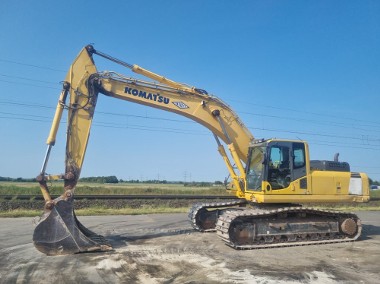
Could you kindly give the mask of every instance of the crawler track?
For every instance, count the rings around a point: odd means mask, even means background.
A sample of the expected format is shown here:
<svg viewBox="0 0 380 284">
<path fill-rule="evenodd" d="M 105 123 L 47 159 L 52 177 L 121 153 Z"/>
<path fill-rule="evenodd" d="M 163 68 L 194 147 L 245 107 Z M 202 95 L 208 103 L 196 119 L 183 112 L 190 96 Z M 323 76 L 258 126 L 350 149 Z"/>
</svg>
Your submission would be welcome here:
<svg viewBox="0 0 380 284">
<path fill-rule="evenodd" d="M 271 210 L 267 210 L 258 208 L 241 210 L 226 210 L 218 219 L 216 226 L 217 234 L 227 245 L 237 249 L 254 249 L 278 247 L 310 245 L 353 241 L 359 238 L 362 228 L 360 219 L 355 214 L 300 207 L 286 207 Z"/>
<path fill-rule="evenodd" d="M 230 207 L 236 206 L 240 206 L 248 203 L 244 200 L 240 199 L 241 200 L 234 200 L 230 201 L 228 200 L 217 202 L 197 203 L 193 205 L 188 214 L 189 220 L 193 228 L 198 231 L 205 232 L 209 232 L 216 231 L 215 227 L 218 217 L 227 209 L 222 209 L 227 207 L 229 211 L 236 210 L 236 209 Z M 214 209 L 216 210 L 209 211 L 206 209 Z"/>
</svg>

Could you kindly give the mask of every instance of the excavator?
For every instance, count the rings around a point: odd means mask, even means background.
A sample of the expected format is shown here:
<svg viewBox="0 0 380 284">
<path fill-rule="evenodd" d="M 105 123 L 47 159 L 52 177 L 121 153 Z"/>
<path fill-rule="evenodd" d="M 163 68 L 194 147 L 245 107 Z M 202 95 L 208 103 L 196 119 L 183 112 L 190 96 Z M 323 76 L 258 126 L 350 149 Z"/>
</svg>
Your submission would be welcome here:
<svg viewBox="0 0 380 284">
<path fill-rule="evenodd" d="M 354 241 L 360 237 L 362 228 L 361 221 L 358 216 L 352 213 L 322 209 L 313 205 L 329 203 L 360 203 L 369 201 L 369 179 L 365 173 L 351 172 L 349 164 L 338 160 L 310 160 L 307 141 L 274 139 L 255 139 L 234 111 L 226 103 L 204 90 L 171 80 L 134 64 L 130 64 L 97 50 L 91 45 L 87 45 L 80 52 L 71 65 L 63 84 L 47 141 L 47 148 L 40 173 L 37 178 L 45 203 L 43 214 L 34 231 L 33 240 L 35 247 L 41 252 L 48 255 L 60 255 L 84 252 L 112 250 L 112 245 L 103 237 L 85 227 L 77 218 L 74 211 L 74 192 L 81 172 L 92 123 L 99 94 L 175 113 L 190 119 L 208 128 L 215 139 L 218 151 L 225 163 L 231 179 L 227 190 L 237 198 L 232 200 L 194 204 L 189 212 L 189 221 L 194 229 L 201 232 L 214 231 L 229 246 L 236 249 L 251 249 Z M 64 111 L 67 111 L 67 129 L 65 161 L 65 170 L 63 174 L 52 175 L 45 173 L 52 148 L 55 144 L 58 130 Z M 146 79 L 139 79 L 108 71 L 98 71 L 94 61 L 94 55 L 102 57 L 129 69 Z M 48 183 L 55 180 L 63 180 L 63 194 L 52 200 Z"/>
</svg>

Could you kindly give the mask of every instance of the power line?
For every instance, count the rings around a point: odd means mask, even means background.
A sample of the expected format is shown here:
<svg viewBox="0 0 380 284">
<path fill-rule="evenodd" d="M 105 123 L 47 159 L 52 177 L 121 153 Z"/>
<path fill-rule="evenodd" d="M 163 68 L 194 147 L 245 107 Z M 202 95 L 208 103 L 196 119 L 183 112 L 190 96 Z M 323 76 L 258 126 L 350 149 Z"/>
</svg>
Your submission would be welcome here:
<svg viewBox="0 0 380 284">
<path fill-rule="evenodd" d="M 344 117 L 330 114 L 322 113 L 324 114 L 319 113 L 306 111 L 301 109 L 295 109 L 282 107 L 263 105 L 254 103 L 246 101 L 242 101 L 233 99 L 229 99 L 229 101 L 234 102 L 240 103 L 246 105 L 253 105 L 266 108 L 281 110 L 289 111 L 293 112 L 309 114 L 317 116 L 329 117 L 341 119 L 356 121 L 374 124 L 371 126 L 378 126 L 378 122 L 368 121 L 350 117 Z"/>
<path fill-rule="evenodd" d="M 44 122 L 48 122 L 49 121 L 37 119 L 26 118 L 18 117 L 12 117 L 0 116 L 0 119 L 13 119 L 17 120 L 32 121 Z"/>
<path fill-rule="evenodd" d="M 365 131 L 369 131 L 380 132 L 380 128 L 379 130 L 372 130 L 356 127 L 349 123 L 340 122 L 332 121 L 324 121 L 316 120 L 301 118 L 297 117 L 297 118 L 292 117 L 288 117 L 275 115 L 264 114 L 245 112 L 239 112 L 242 114 L 247 114 L 252 116 L 265 117 L 274 118 L 276 119 L 298 121 L 296 122 L 303 121 L 309 123 L 332 126 L 337 127 L 345 128 L 349 127 L 352 129 L 360 130 Z M 376 128 L 380 127 L 380 126 L 368 125 L 360 125 L 358 126 L 371 127 L 376 127 Z"/>
<path fill-rule="evenodd" d="M 198 135 L 208 135 L 206 132 L 186 130 L 173 128 L 163 127 L 144 126 L 140 125 L 128 124 L 129 125 L 104 122 L 94 122 L 93 125 L 102 127 L 111 128 L 119 128 L 127 129 L 142 130 L 156 132 L 165 132 L 185 134 Z M 40 122 L 44 122 L 48 123 L 51 122 L 50 120 L 40 119 L 37 118 L 47 118 L 47 117 L 35 115 L 26 115 L 33 118 L 18 117 L 12 116 L 0 116 L 0 119 L 11 119 L 27 121 Z M 3 112 L 0 112 L 0 114 L 11 115 L 15 115 L 15 114 Z M 67 122 L 60 122 L 64 124 Z"/>
<path fill-rule="evenodd" d="M 357 137 L 347 136 L 339 136 L 335 134 L 328 134 L 304 132 L 298 131 L 294 131 L 275 129 L 264 128 L 254 127 L 248 127 L 251 129 L 273 132 L 278 132 L 295 134 L 299 134 L 313 136 L 317 136 L 333 138 L 338 138 L 358 140 L 363 142 L 380 142 L 380 138 L 371 138 L 368 136 Z M 145 119 L 158 120 L 166 121 L 179 122 L 196 123 L 191 120 L 180 120 L 164 118 L 159 117 L 147 116 L 136 115 L 116 113 L 110 112 L 96 112 L 101 114 L 118 116 L 127 117 L 133 117 Z M 46 108 L 51 109 L 56 109 L 53 107 L 42 105 L 23 103 L 7 101 L 0 101 L 0 104 L 10 104 L 23 106 L 28 107 Z M 18 115 L 13 113 L 5 113 L 11 115 Z M 376 145 L 370 144 L 367 146 L 378 146 Z M 335 142 L 327 142 L 328 143 L 337 143 Z M 321 142 L 326 143 L 325 140 Z M 344 144 L 341 141 L 340 144 Z"/>
<path fill-rule="evenodd" d="M 369 146 L 380 147 L 380 143 L 379 145 L 369 144 L 364 144 L 360 143 L 355 144 L 351 143 L 346 143 L 339 141 L 340 142 L 332 141 L 314 140 L 309 140 L 309 139 L 307 140 L 309 144 L 325 145 L 329 143 L 331 144 L 340 145 L 343 147 L 350 147 L 363 146 L 367 147 Z M 332 146 L 334 145 L 330 145 Z M 319 143 L 321 144 L 318 144 Z"/>
<path fill-rule="evenodd" d="M 61 89 L 57 88 L 46 86 L 35 85 L 33 84 L 22 82 L 16 82 L 5 80 L 0 79 L 1 82 L 4 82 L 12 84 L 20 85 L 24 85 L 36 87 L 43 88 L 52 89 L 59 90 Z"/>
<path fill-rule="evenodd" d="M 333 121 L 324 121 L 308 119 L 298 117 L 296 118 L 274 115 L 262 114 L 247 112 L 241 112 L 241 114 L 246 114 L 261 117 L 268 117 L 272 118 L 281 119 L 300 121 L 304 121 L 309 123 L 313 123 L 332 126 L 337 127 L 350 127 L 351 129 L 355 129 L 365 131 L 370 131 L 367 129 L 363 129 L 348 123 Z M 358 126 L 367 127 L 374 127 L 378 128 L 380 124 L 373 122 L 350 118 L 346 118 L 339 116 L 328 114 L 323 114 L 312 112 L 308 112 L 303 110 L 288 108 L 272 106 L 262 105 L 250 102 L 231 99 L 230 101 L 234 101 L 240 103 L 254 105 L 266 108 L 281 110 L 291 111 L 295 112 L 300 113 L 300 112 L 314 115 L 326 117 L 327 116 L 335 118 L 357 121 L 372 123 L 371 125 L 365 124 L 361 124 Z M 0 76 L 9 78 L 13 78 L 43 83 L 52 84 L 56 84 L 58 83 L 28 78 L 9 75 L 4 74 L 0 74 Z M 44 88 L 54 89 L 58 90 L 58 88 L 36 85 L 28 83 L 20 82 L 16 82 L 5 80 L 0 80 L 0 81 L 12 84 L 19 84 L 31 86 L 35 87 Z M 376 132 L 380 132 L 380 130 L 371 130 Z M 45 67 L 37 66 L 40 68 L 47 68 Z M 29 63 L 25 65 L 30 65 Z M 34 64 L 30 66 L 35 66 Z M 0 60 L 5 61 L 1 59 Z"/>
<path fill-rule="evenodd" d="M 250 102 L 246 101 L 242 101 L 234 99 L 229 99 L 229 101 L 234 102 L 240 103 L 246 105 L 248 104 L 271 109 L 290 111 L 300 113 L 304 113 L 318 116 L 322 116 L 321 113 L 312 112 L 303 110 L 284 107 L 280 107 L 269 105 L 264 105 Z M 12 60 L 4 59 L 0 58 L 0 61 L 3 62 L 25 66 L 53 71 L 60 72 L 67 72 L 64 70 L 58 69 L 45 66 L 41 66 L 39 65 L 21 62 Z M 378 126 L 377 122 L 368 121 L 350 117 L 343 117 L 335 115 L 329 114 L 323 114 L 324 117 L 329 117 L 342 119 L 355 121 L 371 123 L 370 127 L 371 126 Z M 0 74 L 1 76 L 10 77 L 39 82 L 42 82 L 55 84 L 55 83 L 38 80 L 28 78 L 12 76 L 10 75 Z M 23 83 L 21 84 L 37 87 L 44 87 L 42 86 L 38 86 L 30 84 Z M 1 81 L 9 83 L 16 83 L 18 82 L 13 82 L 2 80 Z M 45 88 L 51 88 L 50 86 Z M 251 115 L 256 115 L 255 113 Z M 264 114 L 260 116 L 265 116 Z M 249 114 L 251 113 L 246 113 Z M 285 118 L 288 119 L 290 118 Z M 370 125 L 365 125 L 368 126 Z"/>
<path fill-rule="evenodd" d="M 306 132 L 294 131 L 275 129 L 264 128 L 254 127 L 247 127 L 250 129 L 260 130 L 274 132 L 279 132 L 295 134 L 310 135 L 316 136 L 331 137 L 340 138 L 353 139 L 362 141 L 366 140 L 371 141 L 380 142 L 380 137 L 370 138 L 370 136 L 364 137 L 340 136 L 333 134 L 308 133 Z M 170 119 L 166 118 L 149 116 L 135 115 L 119 113 L 97 111 L 97 113 L 107 115 L 127 117 L 133 117 L 147 119 L 168 121 L 184 123 L 196 123 L 190 119 L 186 120 Z M 7 104 L 18 105 L 28 107 L 46 108 L 51 109 L 56 109 L 54 107 L 43 105 L 27 103 L 23 103 L 11 101 L 0 101 L 0 104 Z M 371 130 L 365 130 L 368 131 L 374 132 Z"/>
<path fill-rule="evenodd" d="M 163 132 L 176 133 L 196 135 L 208 135 L 208 133 L 200 131 L 194 131 L 174 128 L 151 126 L 147 126 L 131 124 L 119 124 L 112 122 L 99 122 L 95 120 L 93 125 L 103 127 L 109 128 L 128 129 L 132 129 L 145 131 L 158 132 Z M 370 150 L 380 150 L 380 148 L 372 148 L 378 146 L 371 144 L 367 145 L 359 144 L 345 144 L 341 142 L 329 141 L 309 141 L 309 144 L 320 145 L 335 147 L 337 146 L 342 147 L 361 149 Z M 0 112 L 0 114 L 8 115 L 12 115 L 11 117 L 7 116 L 1 116 L 0 119 L 13 119 L 27 121 L 33 121 L 49 123 L 50 121 L 49 117 L 37 115 L 26 115 L 32 118 L 18 117 L 14 116 L 19 114 L 17 114 L 6 112 Z M 67 122 L 60 122 L 65 124 Z"/>
<path fill-rule="evenodd" d="M 0 76 L 8 78 L 12 78 L 26 80 L 36 82 L 43 83 L 52 84 L 56 85 L 57 83 L 58 82 L 54 82 L 41 80 L 31 78 L 15 76 L 3 74 L 0 74 Z"/>
<path fill-rule="evenodd" d="M 335 115 L 318 113 L 297 109 L 283 107 L 271 106 L 259 104 L 254 103 L 246 101 L 242 101 L 234 99 L 229 99 L 229 101 L 240 103 L 246 105 L 248 104 L 271 109 L 290 111 L 300 113 L 304 113 L 319 116 L 336 118 L 364 122 L 371 123 L 371 125 L 360 125 L 362 126 L 377 127 L 380 125 L 376 122 L 362 120 L 350 117 L 343 117 Z M 322 123 L 324 122 L 322 121 L 308 120 L 309 119 L 284 117 L 272 115 L 261 114 L 246 112 L 239 112 L 251 115 L 263 117 L 269 117 L 294 120 L 302 120 L 315 123 L 315 122 Z M 0 74 L 0 76 L 5 77 L 26 80 L 51 84 L 57 84 L 56 82 L 52 82 L 35 79 L 23 77 L 13 76 L 12 75 Z M 0 59 L 0 61 L 9 62 L 20 64 L 39 68 L 64 72 L 63 70 L 53 69 L 48 67 L 44 67 L 30 64 L 25 64 L 18 62 L 8 60 Z M 20 84 L 28 85 L 38 87 L 46 87 L 44 86 L 40 86 L 3 80 L 0 80 L 1 81 L 9 83 Z M 325 123 L 341 124 L 348 125 L 348 123 L 341 123 L 334 121 L 324 121 Z M 46 88 L 51 88 L 50 86 Z"/>
<path fill-rule="evenodd" d="M 196 123 L 190 119 L 186 120 L 172 119 L 159 117 L 151 116 L 147 116 L 128 114 L 127 114 L 108 112 L 97 111 L 96 113 L 99 114 L 110 115 L 115 116 L 130 117 L 147 119 L 154 120 L 158 120 L 175 122 L 184 123 Z M 55 107 L 43 105 L 27 103 L 23 103 L 10 101 L 0 101 L 0 104 L 6 104 L 22 106 L 29 107 L 38 108 L 55 109 Z"/>
<path fill-rule="evenodd" d="M 154 129 L 154 128 L 131 126 L 120 126 L 110 125 L 106 123 L 94 123 L 95 126 L 100 127 L 112 128 L 121 129 L 130 129 L 143 131 L 156 132 L 163 132 L 180 134 L 193 135 L 209 135 L 205 133 L 204 134 L 196 133 L 195 133 L 174 129 L 166 128 Z M 14 119 L 26 121 L 47 122 L 51 122 L 47 120 L 35 119 L 28 118 L 14 117 L 6 117 L 0 116 L 0 119 Z M 380 167 L 353 165 L 352 166 L 352 167 L 359 168 L 367 168 L 376 169 L 380 168 Z M 371 150 L 380 150 L 380 149 L 369 148 L 361 147 L 349 147 L 352 148 Z M 325 144 L 317 143 L 312 143 L 318 145 L 330 146 L 334 146 L 335 147 L 336 145 Z M 375 172 L 368 173 L 367 171 L 367 174 L 375 175 L 380 174 L 380 173 L 373 173 Z M 44 118 L 43 116 L 40 117 Z M 35 116 L 38 117 L 40 116 Z"/>
<path fill-rule="evenodd" d="M 55 109 L 55 107 L 43 105 L 34 104 L 26 103 L 17 102 L 9 101 L 0 101 L 0 104 L 6 104 L 22 106 L 28 107 L 41 108 Z"/>
<path fill-rule="evenodd" d="M 369 168 L 376 169 L 380 169 L 380 167 L 378 166 L 363 166 L 351 165 L 354 167 Z"/>
<path fill-rule="evenodd" d="M 107 112 L 97 111 L 97 114 L 102 114 L 114 116 L 131 117 L 147 119 L 154 120 L 159 120 L 175 122 L 184 123 L 194 123 L 194 121 L 190 120 L 182 120 L 163 118 L 156 117 L 137 115 L 133 115 L 117 113 Z"/>
<path fill-rule="evenodd" d="M 51 117 L 43 116 L 39 115 L 23 114 L 21 115 L 26 116 L 33 117 L 42 118 L 51 119 Z M 15 115 L 19 115 L 21 114 L 17 114 L 8 112 L 4 112 L 0 111 L 0 114 L 6 115 L 10 115 L 15 116 Z"/>
<path fill-rule="evenodd" d="M 353 149 L 352 148 L 368 150 L 373 150 L 380 151 L 380 148 L 363 147 L 355 146 L 351 146 L 343 145 L 328 143 L 321 143 L 309 142 L 309 144 L 319 145 L 326 146 L 336 147 L 337 146 L 345 148 L 349 148 Z M 374 146 L 376 145 L 371 145 Z"/>
<path fill-rule="evenodd" d="M 122 125 L 103 123 L 96 123 L 96 122 L 92 125 L 109 128 L 124 129 L 132 129 L 148 131 L 155 132 L 161 132 L 178 133 L 182 134 L 199 135 L 210 135 L 210 134 L 198 132 L 196 131 L 188 131 L 180 129 L 171 128 L 159 127 L 140 126 L 132 125 Z"/>
<path fill-rule="evenodd" d="M 361 137 L 343 136 L 333 134 L 329 134 L 325 133 L 326 134 L 318 133 L 305 132 L 299 131 L 295 131 L 276 129 L 263 128 L 255 127 L 248 127 L 249 129 L 253 129 L 266 131 L 273 132 L 281 132 L 285 133 L 298 134 L 314 136 L 329 137 L 333 138 L 337 138 L 350 139 L 363 141 L 364 140 L 369 141 L 380 142 L 380 138 L 372 139 L 369 138 L 369 136 L 360 138 Z"/>
<path fill-rule="evenodd" d="M 41 69 L 43 69 L 58 72 L 66 72 L 66 71 L 49 67 L 45 66 L 41 66 L 33 64 L 29 64 L 21 62 L 11 60 L 1 59 L 0 60 L 2 62 L 3 62 L 15 64 L 25 66 Z"/>
</svg>

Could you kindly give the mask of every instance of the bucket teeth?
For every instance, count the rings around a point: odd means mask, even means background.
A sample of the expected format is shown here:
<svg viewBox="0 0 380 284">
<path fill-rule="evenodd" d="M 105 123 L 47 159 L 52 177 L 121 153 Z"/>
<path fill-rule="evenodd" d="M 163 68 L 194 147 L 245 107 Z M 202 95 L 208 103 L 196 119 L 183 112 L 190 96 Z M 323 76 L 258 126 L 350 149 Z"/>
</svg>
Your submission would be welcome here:
<svg viewBox="0 0 380 284">
<path fill-rule="evenodd" d="M 104 251 L 112 250 L 112 246 L 107 241 L 104 237 L 93 232 L 80 223 L 75 214 L 73 208 L 72 200 L 68 201 L 60 200 L 55 205 L 46 218 L 39 222 L 34 231 L 33 240 L 35 247 L 40 251 L 48 255 L 63 255 L 83 252 Z"/>
</svg>

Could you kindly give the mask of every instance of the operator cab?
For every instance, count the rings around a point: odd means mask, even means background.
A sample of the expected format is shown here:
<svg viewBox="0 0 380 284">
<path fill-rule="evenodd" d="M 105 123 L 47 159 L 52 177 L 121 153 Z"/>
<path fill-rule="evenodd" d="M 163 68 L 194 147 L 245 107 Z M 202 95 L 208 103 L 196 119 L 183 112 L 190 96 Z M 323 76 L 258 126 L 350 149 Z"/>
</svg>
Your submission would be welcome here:
<svg viewBox="0 0 380 284">
<path fill-rule="evenodd" d="M 247 190 L 262 191 L 262 182 L 267 181 L 270 185 L 272 190 L 277 190 L 287 188 L 291 182 L 307 175 L 306 166 L 306 143 L 302 141 L 278 140 L 271 139 L 266 141 L 262 140 L 253 142 L 249 149 L 248 162 L 246 167 L 247 185 Z"/>
</svg>

